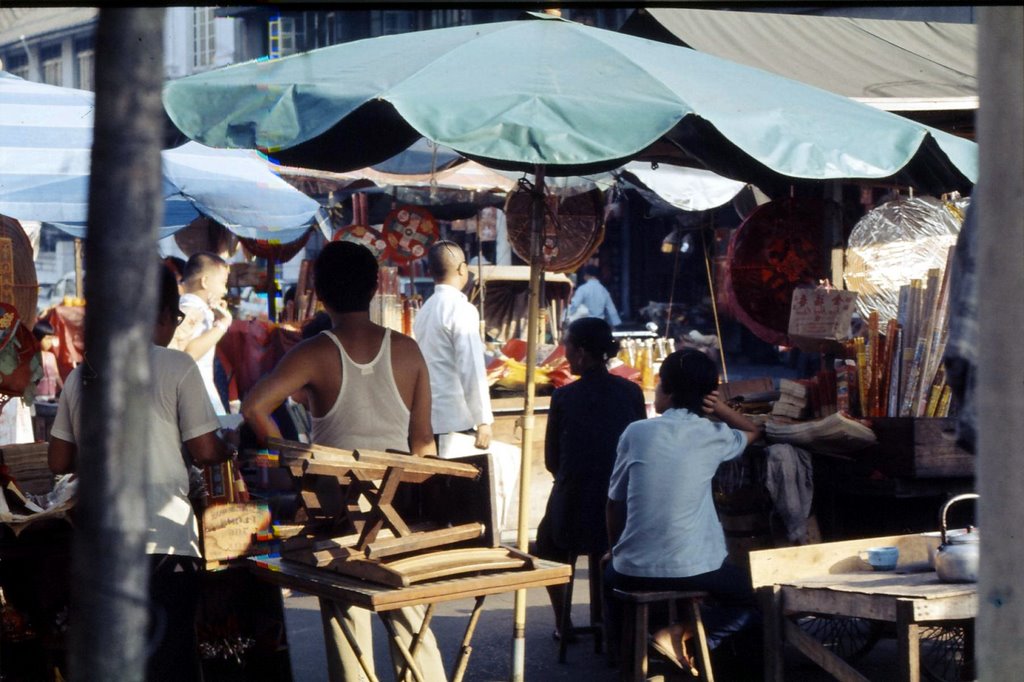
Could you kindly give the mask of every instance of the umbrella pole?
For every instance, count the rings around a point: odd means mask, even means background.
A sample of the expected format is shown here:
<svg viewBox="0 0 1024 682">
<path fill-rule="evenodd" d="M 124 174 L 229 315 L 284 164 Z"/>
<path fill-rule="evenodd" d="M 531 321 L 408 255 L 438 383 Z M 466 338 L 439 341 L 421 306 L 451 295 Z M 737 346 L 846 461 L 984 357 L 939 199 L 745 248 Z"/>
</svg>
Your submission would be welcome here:
<svg viewBox="0 0 1024 682">
<path fill-rule="evenodd" d="M 538 165 L 535 170 L 535 193 L 532 209 L 530 251 L 530 277 L 529 284 L 525 392 L 523 416 L 519 509 L 517 535 L 517 546 L 521 551 L 528 552 L 530 507 L 529 496 L 533 443 L 536 358 L 537 353 L 540 285 L 543 267 L 540 256 L 541 231 L 544 217 L 544 165 Z M 525 650 L 526 591 L 518 589 L 515 593 L 514 608 L 514 627 L 512 647 L 512 682 L 524 681 Z"/>
<path fill-rule="evenodd" d="M 713 314 L 718 342 L 720 358 L 722 366 L 722 379 L 725 384 L 729 382 L 724 349 L 720 327 L 719 317 L 716 300 L 716 295 L 712 270 L 710 259 L 708 254 L 709 248 L 705 236 L 705 232 L 702 227 L 701 236 L 706 270 Z"/>
</svg>

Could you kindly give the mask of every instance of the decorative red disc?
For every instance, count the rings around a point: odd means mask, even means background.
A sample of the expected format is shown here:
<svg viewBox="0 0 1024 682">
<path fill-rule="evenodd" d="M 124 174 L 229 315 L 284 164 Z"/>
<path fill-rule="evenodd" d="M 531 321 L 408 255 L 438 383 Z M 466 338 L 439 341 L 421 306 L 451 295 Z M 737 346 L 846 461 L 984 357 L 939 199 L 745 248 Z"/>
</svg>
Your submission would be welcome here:
<svg viewBox="0 0 1024 682">
<path fill-rule="evenodd" d="M 374 255 L 379 262 L 383 261 L 387 254 L 387 244 L 381 232 L 372 226 L 352 224 L 336 230 L 331 241 L 347 241 L 357 243 L 367 247 Z"/>
<path fill-rule="evenodd" d="M 759 206 L 733 233 L 728 249 L 727 289 L 730 293 L 732 308 L 740 322 L 769 344 L 789 345 L 788 331 L 789 313 L 794 289 L 802 285 L 814 286 L 826 276 L 824 247 L 826 219 L 826 206 L 821 200 L 785 198 Z"/>
<path fill-rule="evenodd" d="M 385 219 L 383 225 L 384 238 L 387 243 L 389 256 L 397 263 L 404 264 L 425 256 L 430 245 L 437 240 L 439 231 L 437 222 L 427 209 L 414 206 L 402 206 L 390 212 Z"/>
</svg>

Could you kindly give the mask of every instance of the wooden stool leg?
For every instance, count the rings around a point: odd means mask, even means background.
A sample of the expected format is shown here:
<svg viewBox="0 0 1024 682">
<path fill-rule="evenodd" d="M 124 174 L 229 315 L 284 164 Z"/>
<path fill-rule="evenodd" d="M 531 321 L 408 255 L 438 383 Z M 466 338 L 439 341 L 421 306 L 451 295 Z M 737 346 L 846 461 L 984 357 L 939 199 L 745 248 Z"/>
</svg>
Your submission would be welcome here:
<svg viewBox="0 0 1024 682">
<path fill-rule="evenodd" d="M 620 669 L 622 682 L 633 682 L 645 680 L 648 666 L 647 648 L 648 644 L 648 623 L 649 607 L 647 603 L 624 604 L 621 662 Z"/>
<path fill-rule="evenodd" d="M 558 663 L 565 663 L 567 650 L 568 641 L 572 634 L 570 625 L 571 619 L 573 589 L 576 575 L 576 558 L 574 558 L 571 565 L 570 581 L 564 586 L 562 610 L 559 620 L 559 631 L 560 635 Z"/>
<path fill-rule="evenodd" d="M 592 628 L 596 628 L 594 636 L 595 653 L 601 654 L 603 650 L 604 629 L 603 624 L 603 592 L 602 588 L 603 580 L 600 562 L 601 554 L 589 554 L 588 559 L 588 566 L 590 605 L 590 624 Z"/>
<path fill-rule="evenodd" d="M 700 610 L 700 600 L 696 599 L 690 599 L 691 611 L 694 624 L 695 639 L 697 646 L 697 655 L 699 668 L 706 682 L 714 682 L 714 679 L 709 648 L 707 642 L 706 634 Z"/>
</svg>

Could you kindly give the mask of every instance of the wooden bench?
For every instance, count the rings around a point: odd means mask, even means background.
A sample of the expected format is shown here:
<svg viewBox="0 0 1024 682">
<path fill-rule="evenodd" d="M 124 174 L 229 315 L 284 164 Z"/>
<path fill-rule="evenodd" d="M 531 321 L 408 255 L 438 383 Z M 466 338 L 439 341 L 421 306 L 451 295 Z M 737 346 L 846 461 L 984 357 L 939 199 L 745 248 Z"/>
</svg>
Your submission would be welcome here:
<svg viewBox="0 0 1024 682">
<path fill-rule="evenodd" d="M 694 624 L 694 640 L 697 646 L 696 656 L 698 668 L 705 682 L 714 682 L 709 649 L 700 610 L 700 602 L 710 595 L 703 591 L 629 591 L 614 589 L 614 596 L 624 603 L 622 643 L 621 679 L 625 682 L 638 682 L 646 679 L 648 664 L 647 650 L 648 646 L 648 617 L 651 604 L 668 602 L 670 622 L 677 622 L 676 604 L 681 601 L 687 601 Z"/>
</svg>

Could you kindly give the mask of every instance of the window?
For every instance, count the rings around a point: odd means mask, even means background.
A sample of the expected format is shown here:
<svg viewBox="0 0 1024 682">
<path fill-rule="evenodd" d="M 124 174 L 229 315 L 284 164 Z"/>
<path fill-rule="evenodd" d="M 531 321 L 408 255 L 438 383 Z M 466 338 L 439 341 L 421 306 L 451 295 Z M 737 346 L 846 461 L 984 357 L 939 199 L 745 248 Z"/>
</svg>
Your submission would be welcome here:
<svg viewBox="0 0 1024 682">
<path fill-rule="evenodd" d="M 95 56 L 92 41 L 80 41 L 75 44 L 76 74 L 76 82 L 75 87 L 84 90 L 94 90 L 94 68 Z"/>
<path fill-rule="evenodd" d="M 213 65 L 215 53 L 215 31 L 214 26 L 215 8 L 210 7 L 193 8 L 192 49 L 192 64 L 194 68 L 208 67 Z"/>
<path fill-rule="evenodd" d="M 24 54 L 9 54 L 4 56 L 4 69 L 11 74 L 27 80 L 29 75 L 29 66 L 27 58 Z"/>
<path fill-rule="evenodd" d="M 436 10 L 432 10 L 430 14 L 430 28 L 442 28 L 462 25 L 468 23 L 466 19 L 466 11 L 459 9 L 440 9 Z"/>
<path fill-rule="evenodd" d="M 52 85 L 63 86 L 63 63 L 60 45 L 45 48 L 41 51 L 41 55 L 43 82 Z"/>
<path fill-rule="evenodd" d="M 297 52 L 295 21 L 293 17 L 285 16 L 276 16 L 268 21 L 268 54 L 271 59 L 289 55 Z"/>
</svg>

